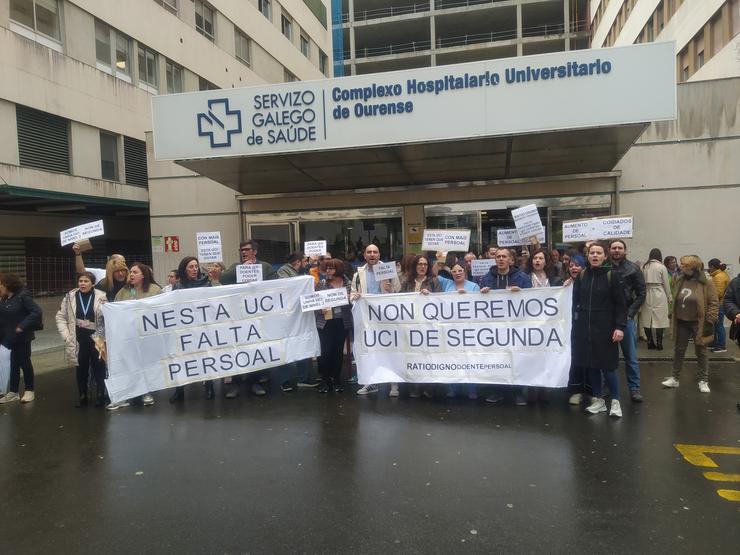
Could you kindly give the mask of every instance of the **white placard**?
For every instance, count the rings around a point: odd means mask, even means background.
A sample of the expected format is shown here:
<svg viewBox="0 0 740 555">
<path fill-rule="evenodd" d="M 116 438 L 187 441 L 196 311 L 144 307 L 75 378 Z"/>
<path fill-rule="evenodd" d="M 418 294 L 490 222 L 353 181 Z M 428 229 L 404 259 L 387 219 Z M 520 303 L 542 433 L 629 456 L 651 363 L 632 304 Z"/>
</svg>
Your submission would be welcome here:
<svg viewBox="0 0 740 555">
<path fill-rule="evenodd" d="M 236 283 L 247 283 L 259 281 L 263 281 L 263 276 L 262 265 L 257 263 L 258 264 L 241 264 L 236 266 Z"/>
<path fill-rule="evenodd" d="M 488 273 L 491 267 L 496 265 L 495 259 L 477 259 L 471 261 L 471 272 L 473 277 L 477 277 L 482 276 Z"/>
<path fill-rule="evenodd" d="M 439 230 L 431 229 L 425 229 L 423 235 L 422 250 L 427 251 L 440 251 L 447 252 L 451 251 L 464 252 L 468 251 L 471 232 L 469 229 L 443 229 Z"/>
<path fill-rule="evenodd" d="M 213 262 L 223 262 L 223 257 L 222 250 L 221 235 L 219 231 L 213 232 L 198 232 L 196 235 L 198 259 L 201 264 Z"/>
<path fill-rule="evenodd" d="M 300 297 L 302 312 L 306 312 L 321 309 L 331 308 L 350 304 L 347 292 L 345 287 L 317 291 Z"/>
<path fill-rule="evenodd" d="M 613 216 L 605 218 L 598 218 L 586 220 L 581 220 L 567 221 L 563 222 L 563 242 L 577 242 L 591 240 L 623 238 L 631 238 L 633 235 L 633 216 L 625 215 L 627 216 Z"/>
<path fill-rule="evenodd" d="M 67 229 L 60 232 L 60 236 L 61 246 L 72 244 L 81 240 L 98 236 L 104 235 L 104 225 L 103 220 L 99 220 L 93 222 Z"/>
<path fill-rule="evenodd" d="M 537 236 L 544 233 L 544 229 L 537 208 L 536 204 L 530 204 L 510 211 L 514 220 L 515 226 L 520 238 L 528 243 L 529 237 Z"/>
<path fill-rule="evenodd" d="M 498 290 L 487 294 L 471 293 L 464 295 L 425 295 L 414 294 L 364 295 L 353 304 L 354 338 L 353 351 L 357 365 L 359 384 L 373 384 L 391 382 L 462 383 L 479 383 L 560 387 L 567 386 L 571 359 L 572 289 L 568 287 L 527 289 L 517 292 Z"/>
<path fill-rule="evenodd" d="M 382 263 L 384 262 L 379 262 L 373 266 L 373 273 L 377 281 L 392 279 L 398 277 L 396 263 L 392 262 Z"/>
<path fill-rule="evenodd" d="M 322 256 L 327 254 L 327 241 L 323 240 L 317 241 L 308 241 L 304 242 L 304 256 Z"/>
<path fill-rule="evenodd" d="M 261 370 L 320 355 L 320 347 L 314 315 L 300 312 L 300 296 L 313 290 L 313 278 L 308 275 L 293 278 L 249 284 L 228 285 L 215 288 L 182 289 L 143 299 L 104 304 L 103 309 L 108 356 L 109 377 L 104 381 L 113 402 L 176 386 Z"/>
<path fill-rule="evenodd" d="M 497 246 L 502 247 L 514 247 L 531 244 L 528 238 L 522 238 L 520 237 L 517 229 L 514 228 L 510 229 L 497 229 Z M 543 231 L 536 236 L 540 244 L 544 244 L 546 237 L 543 229 Z"/>
</svg>

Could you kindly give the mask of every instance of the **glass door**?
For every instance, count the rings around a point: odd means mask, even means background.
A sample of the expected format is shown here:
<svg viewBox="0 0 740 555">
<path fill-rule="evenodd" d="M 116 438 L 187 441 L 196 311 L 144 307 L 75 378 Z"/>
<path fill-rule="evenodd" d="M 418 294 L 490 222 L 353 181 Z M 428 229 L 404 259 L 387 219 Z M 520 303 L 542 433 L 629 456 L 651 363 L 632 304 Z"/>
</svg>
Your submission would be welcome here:
<svg viewBox="0 0 740 555">
<path fill-rule="evenodd" d="M 255 240 L 259 243 L 258 259 L 275 265 L 283 264 L 290 253 L 299 250 L 296 246 L 297 241 L 296 224 L 292 222 L 284 223 L 248 223 L 247 228 L 248 238 Z"/>
</svg>

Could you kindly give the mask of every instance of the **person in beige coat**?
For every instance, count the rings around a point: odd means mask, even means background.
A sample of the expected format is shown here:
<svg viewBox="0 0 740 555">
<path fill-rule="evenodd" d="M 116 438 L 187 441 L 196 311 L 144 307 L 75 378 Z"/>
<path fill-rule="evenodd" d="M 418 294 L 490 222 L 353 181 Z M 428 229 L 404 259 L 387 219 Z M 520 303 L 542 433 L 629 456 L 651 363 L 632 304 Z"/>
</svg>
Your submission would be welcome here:
<svg viewBox="0 0 740 555">
<path fill-rule="evenodd" d="M 92 337 L 96 328 L 95 323 L 102 305 L 107 301 L 105 292 L 94 289 L 95 279 L 93 274 L 87 271 L 80 274 L 78 278 L 78 287 L 70 291 L 63 297 L 60 308 L 56 315 L 57 328 L 64 342 L 64 353 L 66 362 L 76 368 L 79 398 L 76 407 L 83 407 L 88 405 L 88 383 L 89 371 L 91 366 L 97 387 L 96 406 L 103 406 L 107 399 L 104 383 L 105 367 L 99 358 Z"/>
<path fill-rule="evenodd" d="M 648 349 L 663 350 L 663 340 L 664 330 L 670 327 L 669 315 L 672 296 L 670 285 L 670 276 L 667 269 L 662 263 L 662 252 L 654 247 L 650 252 L 648 262 L 641 267 L 646 286 L 646 298 L 640 310 L 640 321 L 644 329 L 648 343 Z M 653 338 L 653 330 L 655 330 L 656 338 Z"/>
<path fill-rule="evenodd" d="M 702 393 L 709 393 L 707 345 L 714 339 L 714 325 L 718 316 L 719 302 L 714 284 L 704 273 L 702 260 L 696 255 L 681 256 L 680 263 L 682 275 L 677 281 L 672 318 L 672 326 L 675 343 L 673 370 L 672 376 L 663 380 L 662 385 L 667 388 L 678 388 L 679 378 L 689 340 L 693 338 L 698 368 L 697 376 L 699 389 Z"/>
</svg>

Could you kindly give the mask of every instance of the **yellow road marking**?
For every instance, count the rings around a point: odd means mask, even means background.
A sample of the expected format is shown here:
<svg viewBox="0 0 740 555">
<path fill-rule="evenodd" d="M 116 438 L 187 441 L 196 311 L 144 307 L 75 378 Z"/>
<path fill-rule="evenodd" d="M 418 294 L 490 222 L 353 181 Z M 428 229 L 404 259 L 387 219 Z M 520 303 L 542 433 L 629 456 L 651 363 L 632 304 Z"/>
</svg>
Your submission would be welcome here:
<svg viewBox="0 0 740 555">
<path fill-rule="evenodd" d="M 711 458 L 706 455 L 707 453 L 716 454 L 723 454 L 740 455 L 740 449 L 739 447 L 691 445 L 685 444 L 674 444 L 674 446 L 691 465 L 706 467 L 717 468 L 718 466 Z"/>
<path fill-rule="evenodd" d="M 717 472 L 704 472 L 704 477 L 709 480 L 713 481 L 730 482 L 740 482 L 740 474 L 728 474 Z"/>
<path fill-rule="evenodd" d="M 717 492 L 719 496 L 727 500 L 732 501 L 740 502 L 740 490 L 719 489 Z"/>
</svg>

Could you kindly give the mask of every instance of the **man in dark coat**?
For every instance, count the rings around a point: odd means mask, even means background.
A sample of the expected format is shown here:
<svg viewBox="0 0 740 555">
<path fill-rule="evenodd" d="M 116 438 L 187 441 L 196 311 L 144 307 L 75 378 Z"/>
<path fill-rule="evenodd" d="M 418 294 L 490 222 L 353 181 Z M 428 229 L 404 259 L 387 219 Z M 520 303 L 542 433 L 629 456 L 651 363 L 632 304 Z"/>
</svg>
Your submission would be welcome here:
<svg viewBox="0 0 740 555">
<path fill-rule="evenodd" d="M 254 240 L 249 239 L 240 243 L 239 250 L 241 262 L 233 264 L 222 274 L 220 284 L 225 285 L 236 284 L 236 266 L 239 264 L 260 264 L 262 267 L 262 274 L 263 280 L 277 279 L 276 273 L 271 264 L 257 259 L 259 244 Z"/>
<path fill-rule="evenodd" d="M 625 241 L 616 238 L 609 243 L 609 254 L 614 272 L 619 275 L 622 281 L 628 307 L 627 314 L 627 326 L 624 331 L 624 340 L 620 343 L 625 361 L 626 374 L 632 402 L 642 402 L 643 398 L 640 391 L 640 371 L 637 353 L 637 316 L 646 297 L 646 288 L 643 275 L 639 266 L 626 258 L 627 251 Z"/>
</svg>

